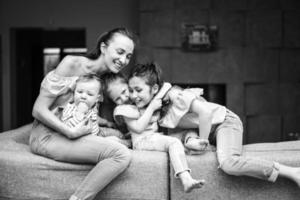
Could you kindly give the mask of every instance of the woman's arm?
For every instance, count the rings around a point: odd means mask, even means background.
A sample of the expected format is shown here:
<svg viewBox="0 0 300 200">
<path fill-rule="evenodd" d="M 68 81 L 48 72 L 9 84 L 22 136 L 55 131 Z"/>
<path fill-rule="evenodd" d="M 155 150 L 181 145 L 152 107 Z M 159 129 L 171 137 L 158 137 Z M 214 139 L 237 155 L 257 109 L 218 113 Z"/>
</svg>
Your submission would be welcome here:
<svg viewBox="0 0 300 200">
<path fill-rule="evenodd" d="M 50 109 L 50 108 L 58 96 L 48 95 L 50 94 L 46 92 L 41 89 L 40 93 L 35 102 L 32 113 L 33 117 L 37 119 L 43 123 L 44 124 L 52 128 L 58 132 L 62 134 L 63 134 L 69 138 L 75 138 L 83 135 L 86 134 L 88 128 L 85 125 L 84 127 L 85 119 L 84 122 L 79 124 L 74 128 L 70 128 L 62 122 L 60 120 Z M 60 76 L 65 76 L 65 77 L 74 75 L 74 67 L 78 66 L 75 61 L 76 60 L 74 56 L 66 56 L 61 62 L 55 70 L 55 73 Z"/>
<path fill-rule="evenodd" d="M 56 98 L 52 97 L 49 97 L 48 95 L 41 91 L 34 104 L 32 113 L 33 117 L 40 121 L 47 126 L 48 126 L 53 129 L 71 139 L 73 139 L 87 134 L 90 133 L 90 127 L 89 127 L 85 125 L 86 121 L 87 120 L 85 120 L 79 124 L 74 128 L 70 128 L 61 121 L 60 121 L 58 117 L 54 115 L 54 113 L 49 109 L 50 107 L 53 103 Z"/>
<path fill-rule="evenodd" d="M 196 99 L 192 102 L 190 109 L 191 112 L 197 113 L 199 121 L 199 126 L 198 124 L 199 130 L 199 135 L 200 139 L 208 139 L 212 124 L 212 115 L 211 111 L 207 108 L 206 103 Z"/>
</svg>

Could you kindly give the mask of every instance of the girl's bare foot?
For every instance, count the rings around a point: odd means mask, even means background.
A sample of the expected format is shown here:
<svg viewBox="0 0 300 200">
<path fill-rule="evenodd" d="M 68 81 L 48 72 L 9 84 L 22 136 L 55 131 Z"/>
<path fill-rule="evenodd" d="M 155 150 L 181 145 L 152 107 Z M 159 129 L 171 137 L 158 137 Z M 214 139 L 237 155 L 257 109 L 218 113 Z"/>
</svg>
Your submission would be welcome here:
<svg viewBox="0 0 300 200">
<path fill-rule="evenodd" d="M 193 180 L 188 183 L 183 185 L 184 189 L 184 192 L 188 193 L 192 191 L 194 189 L 200 188 L 204 185 L 205 181 L 203 180 L 199 180 L 191 179 Z"/>
<path fill-rule="evenodd" d="M 209 143 L 208 140 L 204 139 L 190 137 L 186 142 L 185 145 L 185 147 L 191 150 L 202 151 L 204 152 L 207 148 Z"/>
<path fill-rule="evenodd" d="M 299 188 L 300 186 L 300 168 L 295 168 L 295 170 L 294 174 L 293 179 L 296 183 L 298 186 Z"/>
<path fill-rule="evenodd" d="M 192 191 L 193 189 L 197 189 L 202 187 L 204 185 L 205 181 L 206 180 L 199 180 L 193 179 L 188 171 L 184 171 L 186 172 L 181 173 L 179 176 L 181 180 L 183 186 L 184 192 L 188 193 Z"/>
<path fill-rule="evenodd" d="M 276 167 L 279 171 L 279 176 L 281 176 L 289 179 L 293 181 L 297 184 L 298 187 L 300 187 L 300 167 L 293 167 L 284 165 L 279 163 L 275 163 L 275 169 Z"/>
</svg>

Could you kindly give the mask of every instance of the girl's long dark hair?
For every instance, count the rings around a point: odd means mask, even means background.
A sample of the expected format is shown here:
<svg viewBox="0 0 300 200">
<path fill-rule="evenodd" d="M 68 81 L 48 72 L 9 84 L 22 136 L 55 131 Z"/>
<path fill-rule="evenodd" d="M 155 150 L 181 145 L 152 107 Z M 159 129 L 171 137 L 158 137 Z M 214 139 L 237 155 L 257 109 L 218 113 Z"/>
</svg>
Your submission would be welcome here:
<svg viewBox="0 0 300 200">
<path fill-rule="evenodd" d="M 100 48 L 102 43 L 108 45 L 110 41 L 114 36 L 117 33 L 125 36 L 132 40 L 135 44 L 135 39 L 133 34 L 126 28 L 122 27 L 117 27 L 119 28 L 115 28 L 109 31 L 105 32 L 98 37 L 96 45 L 94 49 L 93 49 L 84 56 L 87 57 L 87 58 L 95 60 L 96 59 L 101 55 L 101 50 Z"/>
</svg>

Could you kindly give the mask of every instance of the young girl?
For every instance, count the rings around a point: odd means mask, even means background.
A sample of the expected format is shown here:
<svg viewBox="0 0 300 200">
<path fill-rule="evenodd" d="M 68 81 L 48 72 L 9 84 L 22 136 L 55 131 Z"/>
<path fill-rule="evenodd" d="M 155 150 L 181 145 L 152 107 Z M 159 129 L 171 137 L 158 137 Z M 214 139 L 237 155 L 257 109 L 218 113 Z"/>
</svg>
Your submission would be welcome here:
<svg viewBox="0 0 300 200">
<path fill-rule="evenodd" d="M 163 92 L 158 93 L 161 85 L 160 74 L 160 70 L 155 65 L 149 64 L 151 65 L 137 65 L 134 69 L 129 78 L 130 98 L 134 105 L 120 105 L 115 108 L 114 115 L 116 121 L 122 119 L 126 122 L 127 127 L 131 134 L 133 149 L 140 150 L 161 151 L 168 152 L 170 157 L 171 162 L 175 171 L 175 177 L 179 177 L 183 185 L 184 192 L 189 192 L 196 188 L 200 188 L 204 184 L 204 180 L 196 180 L 191 177 L 189 168 L 188 168 L 182 143 L 176 138 L 163 135 L 158 132 L 158 128 L 159 112 L 154 112 L 161 107 L 162 103 L 161 97 Z"/>
<path fill-rule="evenodd" d="M 193 149 L 204 150 L 208 144 L 208 137 L 213 139 L 216 143 L 217 151 L 217 158 L 219 163 L 219 167 L 227 174 L 239 176 L 244 175 L 258 178 L 270 181 L 275 182 L 278 176 L 286 177 L 296 182 L 297 185 L 300 186 L 300 167 L 291 167 L 271 161 L 252 158 L 242 156 L 242 142 L 243 126 L 239 117 L 234 113 L 225 107 L 217 104 L 208 102 L 196 93 L 190 90 L 181 90 L 183 89 L 173 87 L 166 96 L 170 103 L 169 107 L 164 116 L 160 119 L 159 124 L 164 127 L 171 128 L 183 128 L 188 130 L 198 128 L 199 132 L 189 131 L 185 138 L 185 145 Z"/>
<path fill-rule="evenodd" d="M 121 132 L 116 129 L 108 128 L 106 127 L 112 127 L 113 123 L 103 118 L 99 117 L 98 112 L 98 108 L 100 104 L 102 89 L 100 80 L 98 76 L 92 74 L 80 76 L 77 80 L 72 101 L 68 102 L 66 106 L 61 106 L 56 108 L 56 114 L 62 121 L 64 123 L 71 128 L 75 128 L 77 125 L 83 121 L 90 125 L 91 129 L 91 134 L 99 136 L 108 138 L 119 142 L 129 147 L 131 146 L 129 141 L 125 140 L 124 136 Z"/>
</svg>

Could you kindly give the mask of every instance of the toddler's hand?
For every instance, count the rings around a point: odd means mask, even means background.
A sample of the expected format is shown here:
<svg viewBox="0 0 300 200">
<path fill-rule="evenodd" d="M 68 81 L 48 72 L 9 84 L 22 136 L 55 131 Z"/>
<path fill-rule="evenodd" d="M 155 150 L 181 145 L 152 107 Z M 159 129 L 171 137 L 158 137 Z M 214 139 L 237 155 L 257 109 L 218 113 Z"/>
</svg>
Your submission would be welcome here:
<svg viewBox="0 0 300 200">
<path fill-rule="evenodd" d="M 87 113 L 89 108 L 87 104 L 83 102 L 79 102 L 79 104 L 77 106 L 77 111 L 84 114 Z"/>
<path fill-rule="evenodd" d="M 116 124 L 112 122 L 108 121 L 107 120 L 106 126 L 110 128 L 117 128 Z"/>
</svg>

